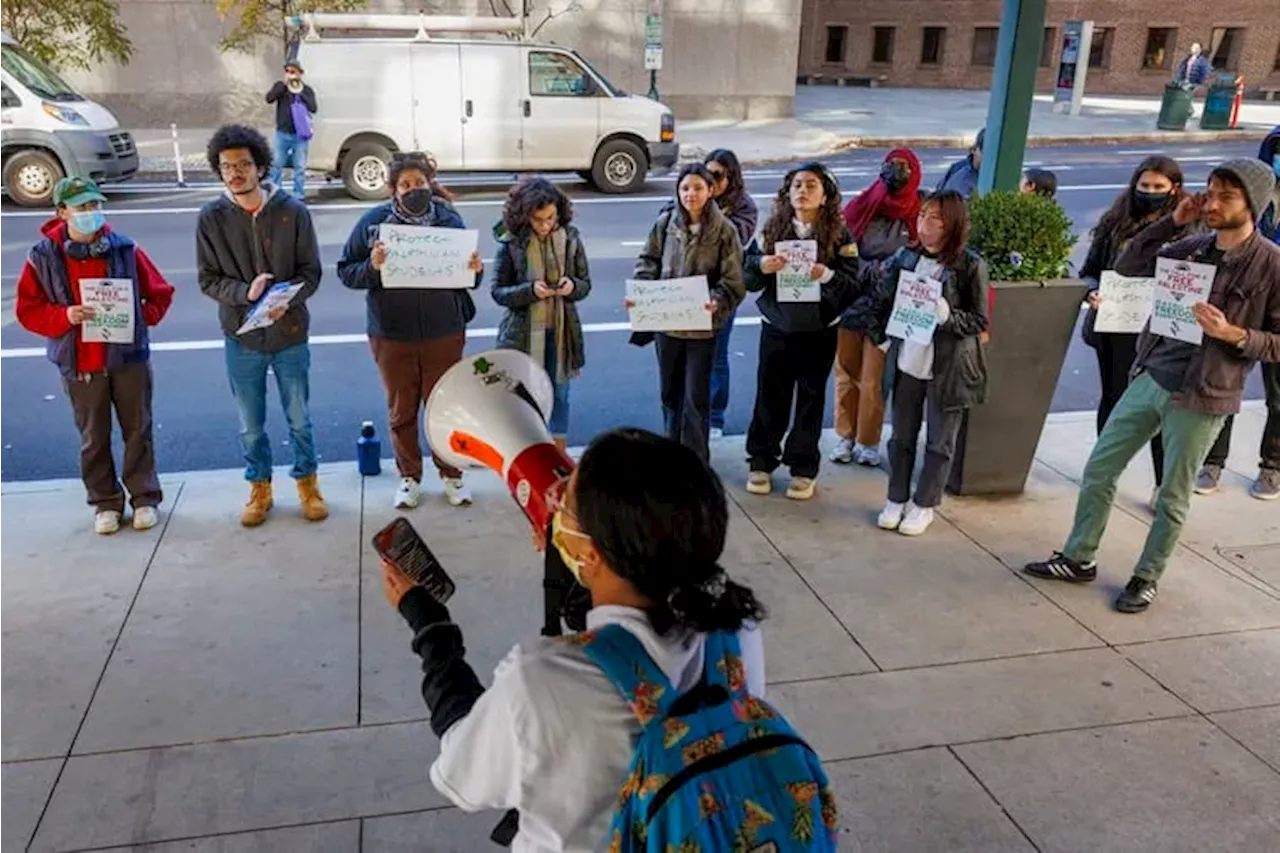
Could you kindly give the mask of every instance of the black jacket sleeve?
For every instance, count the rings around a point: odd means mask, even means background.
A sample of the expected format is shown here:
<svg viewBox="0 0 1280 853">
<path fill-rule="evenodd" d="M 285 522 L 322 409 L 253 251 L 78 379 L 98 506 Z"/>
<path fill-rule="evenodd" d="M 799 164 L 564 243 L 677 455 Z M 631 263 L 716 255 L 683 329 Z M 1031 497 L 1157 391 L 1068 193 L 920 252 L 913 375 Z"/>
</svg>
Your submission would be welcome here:
<svg viewBox="0 0 1280 853">
<path fill-rule="evenodd" d="M 276 81 L 267 92 L 265 99 L 267 103 L 275 103 L 281 99 L 288 91 L 286 85 L 281 81 Z"/>
<path fill-rule="evenodd" d="M 371 262 L 371 248 L 368 231 L 378 217 L 376 209 L 364 215 L 358 220 L 344 246 L 342 254 L 336 266 L 339 277 L 347 288 L 359 290 L 372 290 L 382 288 L 380 272 L 373 268 Z"/>
<path fill-rule="evenodd" d="M 204 294 L 219 303 L 234 307 L 246 307 L 251 304 L 248 297 L 251 284 L 225 275 L 219 262 L 217 245 L 213 233 L 215 229 L 214 214 L 209 212 L 202 212 L 197 222 L 197 266 L 199 287 Z"/>
<path fill-rule="evenodd" d="M 1080 272 L 1081 278 L 1088 286 L 1091 291 L 1095 290 L 1099 287 L 1100 277 L 1105 268 L 1106 263 L 1111 251 L 1111 234 L 1104 228 L 1099 228 L 1094 231 L 1091 241 L 1089 250 Z"/>
<path fill-rule="evenodd" d="M 978 257 L 971 256 L 963 271 L 959 271 L 961 276 L 957 283 L 969 307 L 950 306 L 951 312 L 947 321 L 941 325 L 941 329 L 958 337 L 976 336 L 987 330 L 989 324 L 988 309 L 988 273 L 985 261 Z"/>
<path fill-rule="evenodd" d="M 318 104 L 314 89 L 308 85 L 304 84 L 301 96 L 304 104 L 310 113 L 315 114 L 318 110 Z"/>
<path fill-rule="evenodd" d="M 423 678 L 421 688 L 423 699 L 429 710 L 432 730 L 439 737 L 468 714 L 485 689 L 466 660 L 462 634 L 457 625 L 451 622 L 448 610 L 421 587 L 415 587 L 404 595 L 399 604 L 399 612 L 415 633 L 411 648 L 422 658 Z"/>
<path fill-rule="evenodd" d="M 303 283 L 304 286 L 291 303 L 291 307 L 299 305 L 309 299 L 318 289 L 322 274 L 322 266 L 316 234 L 309 210 L 303 205 L 299 205 L 300 209 L 296 218 L 295 252 L 296 260 L 293 281 Z"/>
<path fill-rule="evenodd" d="M 1137 233 L 1115 263 L 1116 273 L 1125 276 L 1149 277 L 1155 274 L 1156 260 L 1161 248 L 1178 237 L 1181 232 L 1170 214 L 1159 219 Z"/>
</svg>

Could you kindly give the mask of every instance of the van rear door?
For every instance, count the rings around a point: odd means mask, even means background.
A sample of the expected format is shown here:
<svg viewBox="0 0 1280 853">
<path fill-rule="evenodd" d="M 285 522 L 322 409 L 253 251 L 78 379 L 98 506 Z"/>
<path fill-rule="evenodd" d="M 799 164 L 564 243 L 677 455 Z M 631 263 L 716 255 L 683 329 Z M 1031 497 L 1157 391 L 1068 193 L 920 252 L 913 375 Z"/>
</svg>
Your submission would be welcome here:
<svg viewBox="0 0 1280 853">
<path fill-rule="evenodd" d="M 518 170 L 522 168 L 522 109 L 525 102 L 525 86 L 519 45 L 513 44 L 461 44 L 461 64 L 463 115 L 463 161 L 465 170 Z"/>
<path fill-rule="evenodd" d="M 574 57 L 562 51 L 524 46 L 525 67 L 521 74 L 528 82 L 529 95 L 523 106 L 524 169 L 584 170 L 591 168 L 593 155 L 600 132 L 600 106 L 610 95 Z"/>
<path fill-rule="evenodd" d="M 431 154 L 441 170 L 455 171 L 464 168 L 462 82 L 462 74 L 459 44 L 436 43 L 413 44 L 411 51 L 413 90 L 413 115 L 415 147 Z"/>
</svg>

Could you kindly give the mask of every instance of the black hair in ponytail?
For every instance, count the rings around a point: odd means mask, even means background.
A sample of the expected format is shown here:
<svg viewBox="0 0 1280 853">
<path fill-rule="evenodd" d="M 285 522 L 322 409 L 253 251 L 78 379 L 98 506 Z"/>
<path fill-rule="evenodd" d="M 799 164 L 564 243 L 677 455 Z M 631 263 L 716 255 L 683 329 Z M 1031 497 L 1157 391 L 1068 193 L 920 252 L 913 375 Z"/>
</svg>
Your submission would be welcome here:
<svg viewBox="0 0 1280 853">
<path fill-rule="evenodd" d="M 750 589 L 729 579 L 718 564 L 725 544 L 728 522 L 727 502 L 720 478 L 689 448 L 643 429 L 623 428 L 600 435 L 588 446 L 576 470 L 575 517 L 613 570 L 654 603 L 649 616 L 659 634 L 677 626 L 699 631 L 738 631 L 746 621 L 761 621 L 766 612 Z"/>
</svg>

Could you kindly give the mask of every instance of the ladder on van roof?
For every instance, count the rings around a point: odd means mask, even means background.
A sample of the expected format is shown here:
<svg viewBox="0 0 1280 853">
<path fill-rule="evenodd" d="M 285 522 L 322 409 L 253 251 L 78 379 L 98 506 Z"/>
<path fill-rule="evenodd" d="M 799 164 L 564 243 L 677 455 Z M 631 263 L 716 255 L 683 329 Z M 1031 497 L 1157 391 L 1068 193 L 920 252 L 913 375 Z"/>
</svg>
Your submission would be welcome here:
<svg viewBox="0 0 1280 853">
<path fill-rule="evenodd" d="M 443 34 L 500 34 L 517 37 L 522 41 L 526 35 L 525 21 L 517 17 L 452 16 L 417 14 L 309 13 L 289 18 L 290 27 L 305 31 L 301 37 L 306 41 L 320 41 L 320 29 L 332 29 L 344 31 L 344 35 L 351 31 L 361 31 L 383 33 L 413 33 L 412 41 L 429 41 Z"/>
</svg>

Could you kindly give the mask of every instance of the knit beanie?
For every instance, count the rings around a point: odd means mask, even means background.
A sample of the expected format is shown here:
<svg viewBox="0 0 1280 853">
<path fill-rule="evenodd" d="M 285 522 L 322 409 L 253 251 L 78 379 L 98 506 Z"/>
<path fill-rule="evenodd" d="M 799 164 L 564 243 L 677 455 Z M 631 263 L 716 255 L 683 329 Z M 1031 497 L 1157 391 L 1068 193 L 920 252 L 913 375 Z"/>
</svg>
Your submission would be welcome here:
<svg viewBox="0 0 1280 853">
<path fill-rule="evenodd" d="M 1220 165 L 1213 171 L 1225 172 L 1233 176 L 1241 185 L 1255 220 L 1260 218 L 1272 202 L 1276 192 L 1276 177 L 1270 166 L 1256 159 L 1242 159 L 1228 160 Z"/>
</svg>

